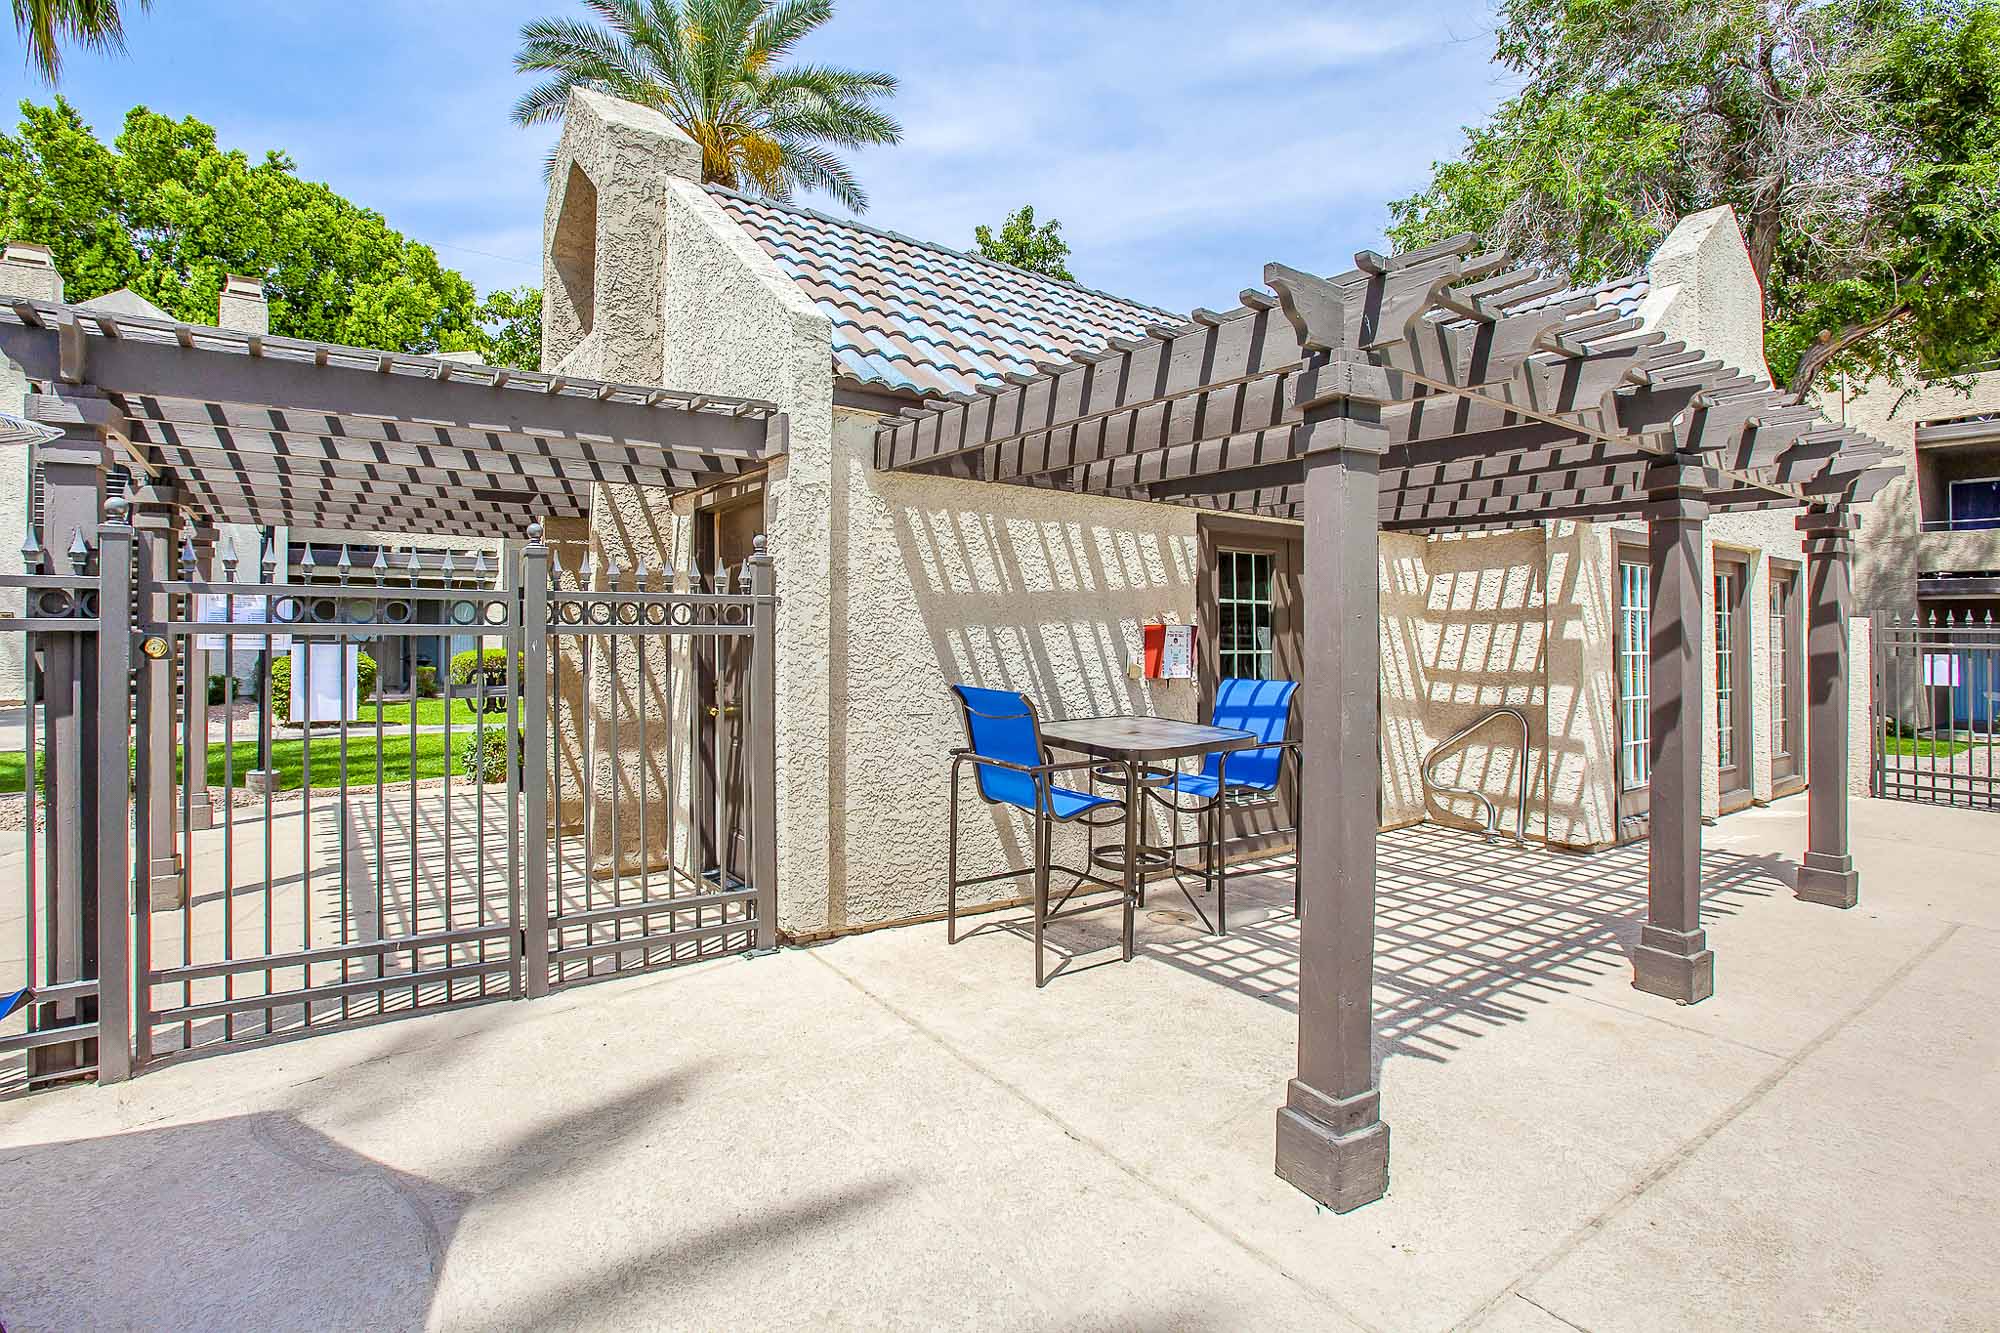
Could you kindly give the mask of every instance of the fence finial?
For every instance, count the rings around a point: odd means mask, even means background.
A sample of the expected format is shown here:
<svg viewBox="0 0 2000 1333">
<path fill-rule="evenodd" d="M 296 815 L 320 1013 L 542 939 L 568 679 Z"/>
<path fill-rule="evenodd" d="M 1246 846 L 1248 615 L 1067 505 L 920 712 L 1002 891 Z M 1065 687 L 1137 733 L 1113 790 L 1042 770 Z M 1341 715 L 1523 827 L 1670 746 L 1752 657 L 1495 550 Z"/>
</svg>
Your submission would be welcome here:
<svg viewBox="0 0 2000 1333">
<path fill-rule="evenodd" d="M 25 537 L 19 549 L 25 569 L 31 573 L 36 572 L 41 567 L 44 557 L 44 553 L 38 541 L 34 527 L 30 525 L 27 530 Z"/>
<path fill-rule="evenodd" d="M 225 581 L 234 581 L 236 567 L 238 563 L 238 555 L 233 533 L 225 533 L 220 552 L 220 556 L 225 574 Z"/>
<path fill-rule="evenodd" d="M 123 493 L 114 493 L 107 497 L 104 504 L 104 519 L 106 523 L 123 525 L 128 521 L 130 502 Z"/>
<path fill-rule="evenodd" d="M 530 545 L 541 545 L 544 541 L 545 529 L 540 517 L 532 517 L 527 528 L 527 537 Z"/>
<path fill-rule="evenodd" d="M 81 534 L 80 528 L 73 528 L 72 540 L 68 548 L 68 556 L 76 573 L 80 575 L 84 573 L 89 558 L 89 548 Z"/>
</svg>

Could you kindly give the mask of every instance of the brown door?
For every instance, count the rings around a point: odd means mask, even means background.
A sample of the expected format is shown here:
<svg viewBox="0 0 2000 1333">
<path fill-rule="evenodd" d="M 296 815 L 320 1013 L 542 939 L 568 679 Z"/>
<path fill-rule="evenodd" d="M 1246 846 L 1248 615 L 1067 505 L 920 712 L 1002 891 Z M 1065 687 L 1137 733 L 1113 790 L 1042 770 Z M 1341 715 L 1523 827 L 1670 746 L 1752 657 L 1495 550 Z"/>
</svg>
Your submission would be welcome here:
<svg viewBox="0 0 2000 1333">
<path fill-rule="evenodd" d="M 1801 775 L 1800 753 L 1803 737 L 1802 630 L 1798 568 L 1774 563 L 1771 568 L 1769 612 L 1772 776 L 1775 791 L 1797 785 Z"/>
<path fill-rule="evenodd" d="M 1645 546 L 1620 545 L 1616 571 L 1616 638 L 1614 648 L 1618 694 L 1617 812 L 1620 841 L 1642 834 L 1648 809 L 1650 769 L 1650 560 Z"/>
<path fill-rule="evenodd" d="M 1204 515 L 1200 527 L 1201 580 L 1198 598 L 1200 716 L 1206 721 L 1219 680 L 1231 677 L 1301 680 L 1302 661 L 1301 533 L 1295 527 Z M 1225 815 L 1225 855 L 1236 856 L 1291 846 L 1298 768 L 1288 761 L 1281 765 L 1279 787 L 1271 797 L 1233 802 Z M 1298 707 L 1295 703 L 1291 740 L 1299 737 Z"/>
<path fill-rule="evenodd" d="M 1713 580 L 1714 608 L 1712 651 L 1714 662 L 1716 730 L 1716 762 L 1722 806 L 1728 808 L 1748 800 L 1750 792 L 1748 731 L 1749 695 L 1748 687 L 1749 643 L 1746 602 L 1747 566 L 1741 558 L 1717 554 Z"/>
<path fill-rule="evenodd" d="M 748 637 L 718 636 L 691 639 L 695 684 L 695 830 L 705 873 L 719 882 L 744 882 L 748 873 L 747 785 L 744 767 L 743 728 L 751 650 Z M 696 552 L 703 591 L 744 592 L 742 573 L 755 536 L 765 530 L 762 490 L 696 512 Z M 718 587 L 718 569 L 726 572 Z"/>
</svg>

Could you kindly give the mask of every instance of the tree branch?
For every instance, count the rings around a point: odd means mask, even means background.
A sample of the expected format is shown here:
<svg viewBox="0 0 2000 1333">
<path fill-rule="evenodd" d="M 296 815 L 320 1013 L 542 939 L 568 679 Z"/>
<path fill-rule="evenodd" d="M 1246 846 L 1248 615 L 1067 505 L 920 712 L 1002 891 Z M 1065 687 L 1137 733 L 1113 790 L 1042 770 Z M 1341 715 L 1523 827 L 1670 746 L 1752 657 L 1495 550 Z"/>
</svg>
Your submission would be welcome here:
<svg viewBox="0 0 2000 1333">
<path fill-rule="evenodd" d="M 1852 347 L 1879 332 L 1895 321 L 1908 315 L 1910 311 L 1908 304 L 1899 304 L 1873 320 L 1851 323 L 1836 331 L 1823 332 L 1802 355 L 1789 387 L 1795 403 L 1803 403 L 1816 378 L 1829 362 Z"/>
</svg>

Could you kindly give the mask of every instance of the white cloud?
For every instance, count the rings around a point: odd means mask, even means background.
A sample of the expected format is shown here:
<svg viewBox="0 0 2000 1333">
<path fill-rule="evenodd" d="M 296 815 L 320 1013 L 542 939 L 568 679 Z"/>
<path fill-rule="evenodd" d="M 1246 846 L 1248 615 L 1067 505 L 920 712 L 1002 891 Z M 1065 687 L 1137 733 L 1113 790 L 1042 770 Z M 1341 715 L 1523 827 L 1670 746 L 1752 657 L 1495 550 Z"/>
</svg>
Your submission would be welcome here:
<svg viewBox="0 0 2000 1333">
<path fill-rule="evenodd" d="M 1235 62 L 1252 63 L 1291 70 L 1329 68 L 1380 57 L 1413 45 L 1414 29 L 1407 23 L 1355 21 L 1311 15 L 1265 24 L 1257 24 L 1231 33 L 1223 46 L 1225 56 Z"/>
</svg>

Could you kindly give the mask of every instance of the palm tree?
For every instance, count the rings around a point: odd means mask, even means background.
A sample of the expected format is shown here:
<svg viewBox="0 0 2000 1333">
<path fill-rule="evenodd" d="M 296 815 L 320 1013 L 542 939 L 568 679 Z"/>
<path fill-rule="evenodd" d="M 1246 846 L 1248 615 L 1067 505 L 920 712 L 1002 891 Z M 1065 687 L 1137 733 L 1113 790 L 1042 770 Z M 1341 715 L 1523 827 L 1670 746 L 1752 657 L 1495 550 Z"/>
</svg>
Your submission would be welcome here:
<svg viewBox="0 0 2000 1333">
<path fill-rule="evenodd" d="M 551 74 L 519 100 L 512 115 L 523 126 L 561 119 L 572 87 L 587 86 L 660 111 L 701 146 L 704 181 L 788 200 L 795 190 L 821 190 L 855 212 L 865 211 L 867 199 L 846 163 L 832 149 L 896 143 L 902 127 L 877 106 L 898 89 L 890 74 L 808 64 L 778 67 L 804 37 L 832 17 L 833 0 L 583 0 L 604 24 L 546 17 L 523 25 L 516 72 Z"/>
<path fill-rule="evenodd" d="M 124 44 L 119 0 L 12 0 L 14 18 L 32 64 L 50 84 L 59 77 L 63 43 L 67 41 L 98 49 L 121 50 Z M 151 0 L 137 0 L 141 9 L 149 7 Z"/>
</svg>

